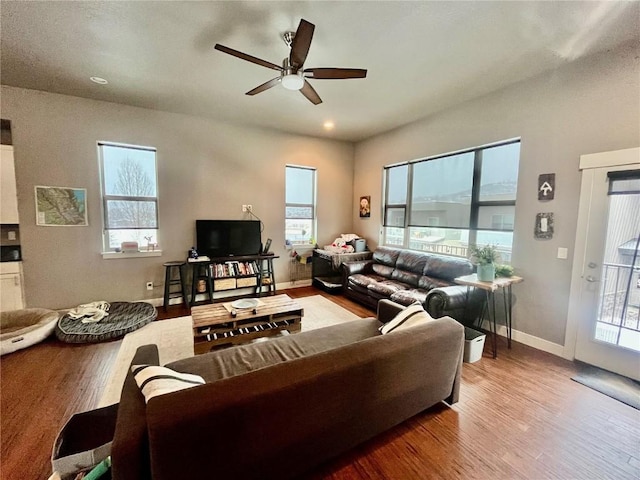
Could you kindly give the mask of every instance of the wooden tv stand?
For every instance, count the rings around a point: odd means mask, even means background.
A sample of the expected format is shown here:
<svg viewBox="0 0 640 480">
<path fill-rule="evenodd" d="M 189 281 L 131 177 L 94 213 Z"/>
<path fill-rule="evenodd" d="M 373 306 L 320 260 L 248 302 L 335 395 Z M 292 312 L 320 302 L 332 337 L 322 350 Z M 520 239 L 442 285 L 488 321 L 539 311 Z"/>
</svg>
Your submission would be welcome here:
<svg viewBox="0 0 640 480">
<path fill-rule="evenodd" d="M 191 295 L 190 306 L 194 306 L 196 301 L 198 280 L 204 280 L 206 284 L 206 293 L 210 302 L 214 301 L 213 294 L 217 291 L 229 290 L 252 287 L 256 296 L 261 296 L 264 288 L 271 295 L 276 295 L 276 286 L 273 265 L 273 260 L 280 257 L 272 254 L 265 255 L 251 255 L 216 257 L 205 260 L 187 261 L 192 271 Z M 216 275 L 217 266 L 226 266 L 230 264 L 235 265 L 245 265 L 250 264 L 255 265 L 252 270 L 236 271 L 230 272 L 226 269 L 224 274 Z"/>
</svg>

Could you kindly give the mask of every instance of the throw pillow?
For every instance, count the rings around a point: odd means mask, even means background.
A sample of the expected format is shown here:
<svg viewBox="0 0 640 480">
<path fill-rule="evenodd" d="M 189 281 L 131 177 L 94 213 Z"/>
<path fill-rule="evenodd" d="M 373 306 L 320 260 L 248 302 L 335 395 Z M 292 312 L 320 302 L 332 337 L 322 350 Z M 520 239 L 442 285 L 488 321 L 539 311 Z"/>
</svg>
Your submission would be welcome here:
<svg viewBox="0 0 640 480">
<path fill-rule="evenodd" d="M 181 373 L 165 367 L 150 365 L 133 365 L 131 369 L 135 379 L 145 398 L 145 403 L 148 403 L 151 398 L 161 395 L 200 385 L 205 383 L 204 379 L 197 375 Z"/>
<path fill-rule="evenodd" d="M 378 329 L 383 335 L 391 332 L 413 327 L 434 319 L 423 309 L 421 304 L 412 304 L 400 312 L 390 321 Z"/>
</svg>

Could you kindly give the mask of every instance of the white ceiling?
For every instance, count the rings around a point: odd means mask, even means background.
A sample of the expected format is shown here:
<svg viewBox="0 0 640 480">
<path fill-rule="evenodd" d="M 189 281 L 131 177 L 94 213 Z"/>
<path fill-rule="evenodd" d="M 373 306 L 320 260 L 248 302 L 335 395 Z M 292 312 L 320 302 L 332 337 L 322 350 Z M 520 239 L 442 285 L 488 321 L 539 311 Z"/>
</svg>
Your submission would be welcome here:
<svg viewBox="0 0 640 480">
<path fill-rule="evenodd" d="M 138 1 L 36 2 L 1 0 L 1 84 L 195 115 L 247 125 L 264 126 L 301 134 L 355 141 L 386 131 L 459 103 L 555 68 L 589 54 L 609 49 L 640 36 L 640 3 L 607 1 L 572 2 L 476 1 L 469 2 L 399 1 L 255 1 L 169 2 Z M 216 42 L 279 65 L 289 52 L 280 35 L 296 28 L 301 17 L 317 25 L 305 67 L 368 68 L 367 79 L 331 80 L 309 80 L 324 101 L 316 107 L 296 91 L 288 91 L 279 86 L 252 97 L 243 94 L 278 73 L 214 50 Z M 103 87 L 89 81 L 90 76 L 104 77 L 110 83 Z M 327 120 L 335 122 L 334 132 L 324 132 L 321 125 Z"/>
</svg>

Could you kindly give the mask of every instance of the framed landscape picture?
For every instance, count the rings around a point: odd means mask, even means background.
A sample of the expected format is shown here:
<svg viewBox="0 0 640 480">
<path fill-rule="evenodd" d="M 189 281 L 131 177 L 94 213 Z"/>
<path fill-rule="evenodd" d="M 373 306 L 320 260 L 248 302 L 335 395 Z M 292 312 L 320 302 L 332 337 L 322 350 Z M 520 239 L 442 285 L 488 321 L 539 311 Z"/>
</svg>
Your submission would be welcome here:
<svg viewBox="0 0 640 480">
<path fill-rule="evenodd" d="M 56 187 L 48 186 L 35 186 L 36 213 L 36 225 L 43 226 L 87 226 L 86 189 L 82 188 Z"/>
</svg>

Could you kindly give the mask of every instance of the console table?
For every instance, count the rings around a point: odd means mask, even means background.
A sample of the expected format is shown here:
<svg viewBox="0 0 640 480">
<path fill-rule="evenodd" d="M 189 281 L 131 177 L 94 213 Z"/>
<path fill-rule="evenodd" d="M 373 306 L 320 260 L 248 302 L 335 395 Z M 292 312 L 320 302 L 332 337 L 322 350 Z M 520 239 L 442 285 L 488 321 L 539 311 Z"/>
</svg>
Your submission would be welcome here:
<svg viewBox="0 0 640 480">
<path fill-rule="evenodd" d="M 270 253 L 270 255 L 255 255 L 220 257 L 216 257 L 204 260 L 191 260 L 187 263 L 191 268 L 192 274 L 190 306 L 194 306 L 196 301 L 198 280 L 203 279 L 206 284 L 206 291 L 210 303 L 214 303 L 213 292 L 251 287 L 255 287 L 254 293 L 257 297 L 262 295 L 264 286 L 269 294 L 276 295 L 276 287 L 273 264 L 273 260 L 280 257 Z M 212 275 L 212 269 L 217 265 L 242 265 L 251 264 L 256 265 L 249 270 L 244 267 L 225 272 L 222 276 Z"/>
<path fill-rule="evenodd" d="M 523 278 L 516 276 L 495 278 L 492 282 L 479 281 L 476 274 L 473 274 L 455 278 L 454 282 L 461 285 L 466 285 L 468 289 L 471 287 L 480 289 L 484 291 L 486 295 L 482 311 L 480 315 L 480 321 L 481 323 L 486 311 L 487 313 L 490 331 L 493 322 L 492 340 L 493 358 L 497 358 L 497 330 L 496 317 L 495 292 L 499 289 L 503 289 L 504 293 L 503 298 L 504 302 L 505 320 L 507 331 L 507 342 L 508 348 L 511 348 L 512 330 L 512 285 L 523 281 Z"/>
</svg>

